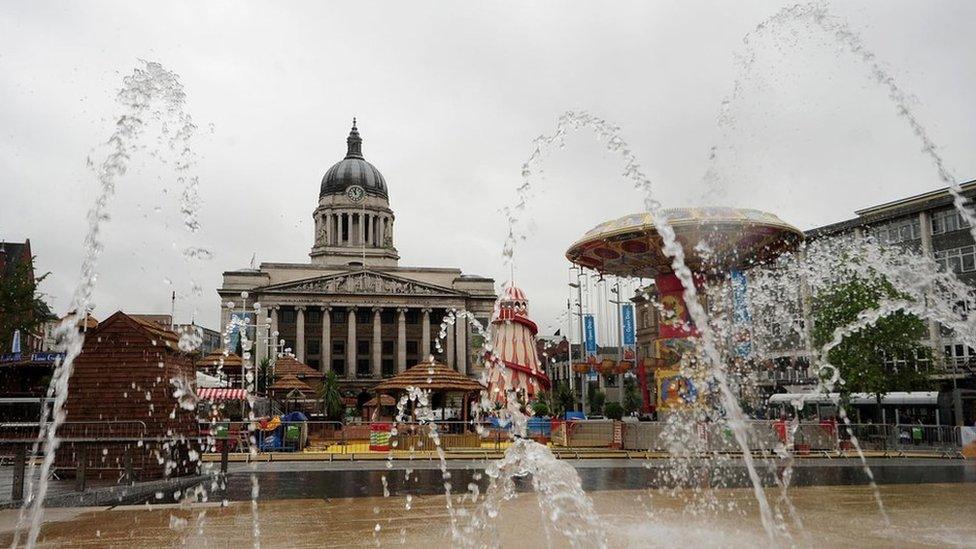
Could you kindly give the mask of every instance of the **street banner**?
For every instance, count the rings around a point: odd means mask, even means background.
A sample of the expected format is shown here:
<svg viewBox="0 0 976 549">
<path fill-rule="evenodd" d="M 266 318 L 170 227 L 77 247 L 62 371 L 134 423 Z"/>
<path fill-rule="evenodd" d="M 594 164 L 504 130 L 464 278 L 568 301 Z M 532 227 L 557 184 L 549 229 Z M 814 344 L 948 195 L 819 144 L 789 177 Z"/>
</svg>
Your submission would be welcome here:
<svg viewBox="0 0 976 549">
<path fill-rule="evenodd" d="M 632 304 L 623 304 L 621 310 L 623 329 L 623 346 L 634 346 L 636 342 L 635 327 L 634 308 Z"/>
<path fill-rule="evenodd" d="M 732 301 L 732 318 L 733 328 L 732 332 L 733 342 L 733 352 L 736 357 L 746 359 L 751 355 L 752 348 L 749 327 L 751 323 L 751 314 L 749 310 L 747 296 L 747 280 L 744 273 L 738 270 L 734 270 L 730 272 Z"/>
<path fill-rule="evenodd" d="M 230 352 L 237 353 L 237 348 L 241 338 L 241 332 L 254 326 L 255 318 L 255 313 L 236 312 L 232 312 L 232 322 L 229 336 Z M 245 332 L 253 344 L 254 336 Z M 245 326 L 244 319 L 251 319 Z"/>
<path fill-rule="evenodd" d="M 584 314 L 584 329 L 586 354 L 592 356 L 596 355 L 597 351 L 597 343 L 594 314 Z"/>
</svg>

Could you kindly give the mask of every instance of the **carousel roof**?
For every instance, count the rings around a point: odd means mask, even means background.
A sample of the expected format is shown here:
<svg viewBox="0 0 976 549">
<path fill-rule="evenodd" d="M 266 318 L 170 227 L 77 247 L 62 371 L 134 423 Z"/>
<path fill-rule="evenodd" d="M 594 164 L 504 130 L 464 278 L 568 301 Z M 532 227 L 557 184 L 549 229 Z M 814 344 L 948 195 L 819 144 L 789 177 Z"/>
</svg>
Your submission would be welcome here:
<svg viewBox="0 0 976 549">
<path fill-rule="evenodd" d="M 275 363 L 274 370 L 277 375 L 285 376 L 290 374 L 300 379 L 305 378 L 319 378 L 324 377 L 322 373 L 299 361 L 292 356 L 287 355 L 278 358 Z"/>
<path fill-rule="evenodd" d="M 196 367 L 215 367 L 222 364 L 225 367 L 240 367 L 242 364 L 242 358 L 238 355 L 234 353 L 229 353 L 225 356 L 223 351 L 214 351 L 201 358 L 196 362 Z"/>
<path fill-rule="evenodd" d="M 367 401 L 363 406 L 366 407 L 375 407 L 378 405 L 387 407 L 390 406 L 396 406 L 396 399 L 391 396 L 387 394 L 380 394 Z"/>
<path fill-rule="evenodd" d="M 272 384 L 270 388 L 275 391 L 286 391 L 297 390 L 304 393 L 315 393 L 314 389 L 291 373 L 284 375 Z"/>
<path fill-rule="evenodd" d="M 757 210 L 725 207 L 707 207 L 703 208 L 674 208 L 662 210 L 683 249 L 688 267 L 697 272 L 706 272 L 710 269 L 727 270 L 746 267 L 767 261 L 795 248 L 803 239 L 802 231 L 784 222 L 773 214 Z M 603 223 L 593 228 L 567 250 L 566 257 L 572 262 L 605 274 L 625 276 L 649 277 L 672 272 L 671 259 L 663 250 L 663 241 L 649 213 L 636 213 Z"/>
<path fill-rule="evenodd" d="M 378 393 L 386 393 L 400 391 L 405 391 L 410 387 L 415 387 L 442 392 L 476 392 L 486 389 L 482 384 L 440 363 L 434 363 L 424 362 L 416 365 L 399 374 L 376 385 L 373 390 Z"/>
</svg>

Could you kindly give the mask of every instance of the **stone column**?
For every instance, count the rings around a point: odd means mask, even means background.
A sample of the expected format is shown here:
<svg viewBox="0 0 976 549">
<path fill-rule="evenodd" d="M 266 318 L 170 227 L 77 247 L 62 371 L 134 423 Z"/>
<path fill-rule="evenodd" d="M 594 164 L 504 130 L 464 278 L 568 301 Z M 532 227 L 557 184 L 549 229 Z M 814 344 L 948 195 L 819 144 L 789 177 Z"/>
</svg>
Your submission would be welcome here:
<svg viewBox="0 0 976 549">
<path fill-rule="evenodd" d="M 268 328 L 268 309 L 262 306 L 258 311 L 255 330 L 255 339 L 254 343 L 256 364 L 260 365 L 262 361 L 268 357 L 268 350 L 271 337 Z"/>
<path fill-rule="evenodd" d="M 405 308 L 398 308 L 397 329 L 397 371 L 401 372 L 405 371 L 407 367 L 406 358 L 406 343 Z"/>
<path fill-rule="evenodd" d="M 455 331 L 454 324 L 448 324 L 446 328 L 446 335 L 442 344 L 445 348 L 446 360 L 446 365 L 451 368 L 455 368 Z"/>
<path fill-rule="evenodd" d="M 357 359 L 356 352 L 356 307 L 347 307 L 347 323 L 346 364 L 346 378 L 352 380 L 356 378 L 356 363 Z"/>
<path fill-rule="evenodd" d="M 431 353 L 430 326 L 430 308 L 424 308 L 422 311 L 422 331 L 421 354 L 421 361 L 425 361 L 429 360 Z"/>
<path fill-rule="evenodd" d="M 298 361 L 304 363 L 305 359 L 305 335 L 304 316 L 305 306 L 296 306 L 296 328 L 295 355 Z"/>
<path fill-rule="evenodd" d="M 269 352 L 272 357 L 277 357 L 278 342 L 280 338 L 279 327 L 279 316 L 280 306 L 275 304 L 271 310 L 271 328 Z"/>
<path fill-rule="evenodd" d="M 467 319 L 464 317 L 458 317 L 455 324 L 457 360 L 457 370 L 463 374 L 467 374 Z"/>
<path fill-rule="evenodd" d="M 374 313 L 373 320 L 372 349 L 372 355 L 371 362 L 373 377 L 376 379 L 382 379 L 382 356 L 381 333 L 381 307 L 373 308 Z"/>
<path fill-rule="evenodd" d="M 366 221 L 366 216 L 363 212 L 359 212 L 356 217 L 359 221 L 356 228 L 356 246 L 362 246 L 366 239 L 364 238 L 366 235 L 366 227 L 364 221 Z"/>
<path fill-rule="evenodd" d="M 331 319 L 330 312 L 331 308 L 327 306 L 322 306 L 322 337 L 321 358 L 320 371 L 325 372 L 331 371 L 332 365 L 332 353 L 331 330 Z"/>
</svg>

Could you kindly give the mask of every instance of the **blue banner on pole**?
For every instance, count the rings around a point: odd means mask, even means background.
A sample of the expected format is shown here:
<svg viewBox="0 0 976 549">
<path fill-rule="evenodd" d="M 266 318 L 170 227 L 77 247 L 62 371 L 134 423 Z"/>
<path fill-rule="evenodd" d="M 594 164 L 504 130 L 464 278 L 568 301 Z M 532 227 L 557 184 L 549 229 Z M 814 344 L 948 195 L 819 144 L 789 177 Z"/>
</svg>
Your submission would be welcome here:
<svg viewBox="0 0 976 549">
<path fill-rule="evenodd" d="M 636 344 L 635 327 L 635 319 L 634 308 L 632 304 L 623 304 L 621 311 L 623 327 L 623 346 L 632 346 Z"/>
<path fill-rule="evenodd" d="M 733 349 L 736 356 L 742 358 L 748 358 L 751 354 L 751 337 L 748 329 L 752 321 L 748 305 L 747 286 L 747 280 L 744 273 L 738 270 L 734 270 L 730 273 L 732 305 L 733 312 L 732 317 L 733 327 Z"/>
<path fill-rule="evenodd" d="M 595 320 L 593 314 L 586 314 L 584 317 L 585 347 L 587 355 L 596 355 L 597 351 L 596 331 L 595 326 Z"/>
</svg>

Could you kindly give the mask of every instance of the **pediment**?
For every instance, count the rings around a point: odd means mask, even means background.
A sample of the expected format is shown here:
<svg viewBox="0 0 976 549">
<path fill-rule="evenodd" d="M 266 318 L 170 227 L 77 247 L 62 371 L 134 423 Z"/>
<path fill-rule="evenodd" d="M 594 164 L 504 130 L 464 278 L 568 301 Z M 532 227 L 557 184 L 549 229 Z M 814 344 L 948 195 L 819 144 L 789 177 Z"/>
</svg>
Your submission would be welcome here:
<svg viewBox="0 0 976 549">
<path fill-rule="evenodd" d="M 415 296 L 460 296 L 464 294 L 453 289 L 369 270 L 357 270 L 331 275 L 287 282 L 264 287 L 260 291 L 268 293 L 301 293 L 331 295 L 357 295 L 368 294 L 372 295 Z"/>
</svg>

